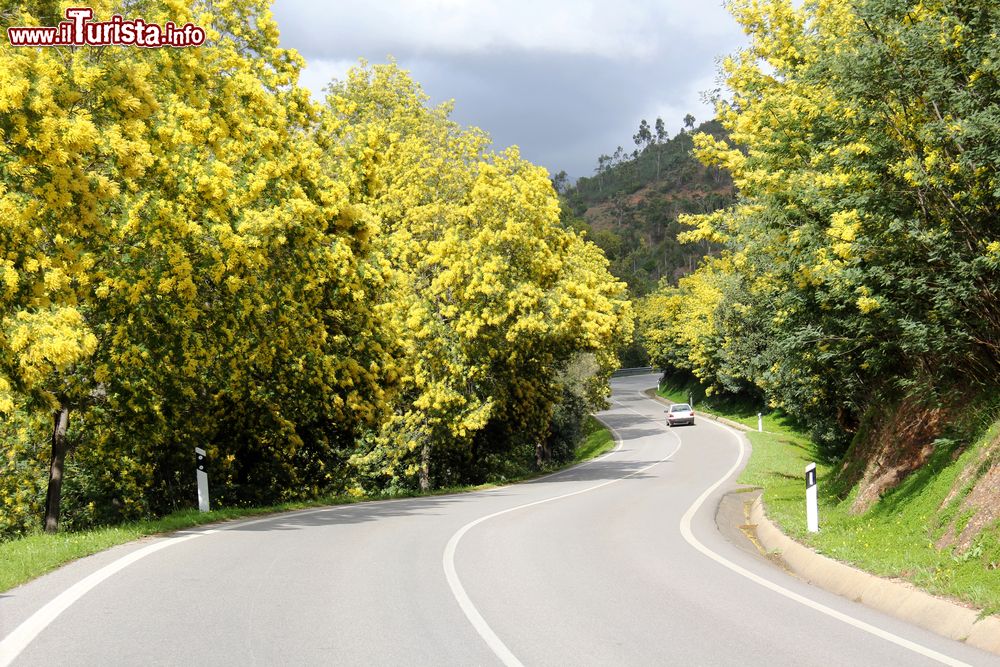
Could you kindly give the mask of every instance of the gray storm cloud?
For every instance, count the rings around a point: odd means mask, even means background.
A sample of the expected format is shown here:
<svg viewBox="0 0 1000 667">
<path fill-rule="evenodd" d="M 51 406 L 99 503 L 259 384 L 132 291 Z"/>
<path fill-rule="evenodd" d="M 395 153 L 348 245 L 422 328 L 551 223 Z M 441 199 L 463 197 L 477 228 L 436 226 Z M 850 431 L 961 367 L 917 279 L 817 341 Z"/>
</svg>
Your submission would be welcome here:
<svg viewBox="0 0 1000 667">
<path fill-rule="evenodd" d="M 565 170 L 573 177 L 591 174 L 599 154 L 612 152 L 617 145 L 634 148 L 630 138 L 641 118 L 663 117 L 669 129 L 677 131 L 686 112 L 706 120 L 712 113 L 698 95 L 713 82 L 717 58 L 738 49 L 745 41 L 741 29 L 720 5 L 664 1 L 606 3 L 549 1 L 465 2 L 454 0 L 319 3 L 300 0 L 276 0 L 273 10 L 282 34 L 282 45 L 297 49 L 309 63 L 301 81 L 318 95 L 330 77 L 339 77 L 359 58 L 383 63 L 390 54 L 419 81 L 433 101 L 456 100 L 454 119 L 488 130 L 498 148 L 517 144 L 525 157 L 554 171 Z"/>
</svg>

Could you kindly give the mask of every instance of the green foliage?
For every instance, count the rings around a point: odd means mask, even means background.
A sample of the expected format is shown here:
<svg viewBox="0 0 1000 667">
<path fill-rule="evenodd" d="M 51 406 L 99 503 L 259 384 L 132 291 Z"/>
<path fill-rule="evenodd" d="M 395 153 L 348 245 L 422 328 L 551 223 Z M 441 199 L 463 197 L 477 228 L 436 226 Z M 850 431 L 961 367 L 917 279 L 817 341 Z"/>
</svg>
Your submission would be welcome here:
<svg viewBox="0 0 1000 667">
<path fill-rule="evenodd" d="M 602 248 L 610 261 L 612 274 L 627 283 L 633 297 L 641 296 L 651 291 L 661 279 L 673 282 L 681 275 L 693 270 L 700 258 L 717 248 L 708 242 L 697 247 L 685 247 L 676 240 L 683 227 L 676 221 L 680 215 L 710 212 L 733 203 L 732 185 L 726 171 L 700 164 L 692 155 L 692 133 L 683 131 L 668 139 L 661 120 L 657 119 L 661 130 L 654 141 L 641 141 L 641 151 L 633 157 L 624 154 L 618 159 L 600 159 L 597 176 L 579 178 L 575 185 L 562 193 L 563 224 L 588 231 L 590 239 Z M 726 133 L 716 121 L 700 124 L 699 131 L 722 137 Z"/>
<path fill-rule="evenodd" d="M 0 366 L 0 411 L 33 430 L 18 435 L 13 455 L 24 475 L 38 475 L 53 411 L 68 410 L 65 518 L 69 526 L 155 515 L 193 502 L 193 446 L 202 445 L 215 463 L 220 499 L 245 501 L 274 500 L 336 485 L 328 470 L 342 462 L 336 448 L 380 417 L 393 349 L 375 309 L 384 270 L 370 244 L 372 226 L 352 213 L 346 187 L 322 170 L 322 148 L 312 137 L 321 113 L 296 81 L 302 60 L 278 47 L 278 33 L 264 1 L 240 0 L 209 16 L 197 2 L 150 6 L 147 20 L 195 20 L 207 29 L 212 49 L 138 49 L 128 58 L 105 58 L 103 49 L 0 49 L 0 132 L 6 139 L 0 160 Z M 25 530 L 26 508 L 36 511 L 34 501 L 22 493 L 16 530 Z"/>
<path fill-rule="evenodd" d="M 65 450 L 62 525 L 71 528 L 163 515 L 194 503 L 194 446 L 207 450 L 215 502 L 233 506 L 269 504 L 359 488 L 362 482 L 401 490 L 423 464 L 423 444 L 441 451 L 441 483 L 466 483 L 479 464 L 476 444 L 487 426 L 501 440 L 484 444 L 481 452 L 501 458 L 544 445 L 553 411 L 564 392 L 559 377 L 583 353 L 598 361 L 585 395 L 588 406 L 600 403 L 594 389 L 615 365 L 611 342 L 631 335 L 632 315 L 623 286 L 612 278 L 599 248 L 560 224 L 558 200 L 547 173 L 510 150 L 491 154 L 485 133 L 450 122 L 447 108 L 428 109 L 419 87 L 394 65 L 356 68 L 321 107 L 297 83 L 302 58 L 279 47 L 279 34 L 264 0 L 236 0 L 210 14 L 200 2 L 181 0 L 168 5 L 140 2 L 148 21 L 191 20 L 206 28 L 212 49 L 138 49 L 127 58 L 107 58 L 105 49 L 20 49 L 0 44 L 0 435 L 3 444 L 0 537 L 23 534 L 37 521 L 52 453 Z M 8 16 L 13 24 L 47 23 L 21 7 Z M 99 17 L 121 10 L 121 3 L 108 0 L 94 8 Z M 53 414 L 69 415 L 66 432 L 53 429 Z"/>
<path fill-rule="evenodd" d="M 916 7 L 897 0 L 820 0 L 797 7 L 781 0 L 732 3 L 730 8 L 751 36 L 750 47 L 723 62 L 723 75 L 732 95 L 718 104 L 719 119 L 730 136 L 695 135 L 696 152 L 706 163 L 731 170 L 741 201 L 727 210 L 685 219 L 693 228 L 681 240 L 720 243 L 724 251 L 676 287 L 666 286 L 639 308 L 643 339 L 654 341 L 652 357 L 693 373 L 716 392 L 752 385 L 765 393 L 768 402 L 801 420 L 827 456 L 842 455 L 868 407 L 898 395 L 921 393 L 937 401 L 937 392 L 952 386 L 995 388 L 1000 359 L 1000 321 L 996 287 L 1000 282 L 1000 234 L 995 223 L 1000 197 L 996 165 L 1000 157 L 1000 92 L 995 65 L 998 48 L 994 32 L 1000 7 L 977 2 L 923 3 Z M 692 316 L 677 303 L 699 293 L 704 313 Z"/>
<path fill-rule="evenodd" d="M 700 164 L 692 154 L 693 117 L 689 128 L 670 139 L 660 118 L 656 120 L 654 131 L 644 119 L 634 139 L 638 148 L 635 154 L 616 153 L 617 158 L 601 157 L 596 177 L 579 179 L 574 186 L 561 191 L 561 225 L 585 233 L 588 238 L 603 250 L 613 275 L 626 283 L 633 298 L 640 297 L 654 290 L 660 281 L 674 284 L 682 276 L 693 271 L 703 256 L 717 252 L 719 246 L 708 241 L 694 246 L 681 244 L 677 239 L 684 229 L 678 220 L 680 216 L 710 212 L 733 203 L 732 184 L 726 171 Z M 640 367 L 651 363 L 649 342 L 636 325 L 635 336 L 616 350 L 623 367 Z M 716 121 L 710 121 L 699 125 L 699 131 L 722 138 L 726 133 Z"/>
<path fill-rule="evenodd" d="M 499 154 L 488 151 L 489 138 L 477 128 L 463 128 L 449 118 L 450 105 L 430 109 L 420 86 L 394 64 L 356 67 L 343 82 L 329 88 L 325 143 L 343 148 L 352 159 L 331 165 L 350 186 L 361 210 L 379 220 L 383 231 L 377 240 L 392 270 L 384 311 L 404 351 L 399 366 L 400 391 L 389 403 L 390 414 L 375 434 L 362 442 L 352 459 L 369 484 L 430 487 L 486 480 L 507 455 L 518 461 L 533 447 L 539 467 L 549 458 L 545 445 L 554 411 L 559 411 L 555 430 L 564 431 L 567 408 L 580 413 L 597 404 L 615 362 L 611 343 L 631 334 L 632 314 L 621 284 L 613 280 L 599 248 L 560 223 L 558 200 L 547 172 L 524 161 L 514 148 Z M 586 390 L 575 393 L 585 402 L 567 401 L 561 376 L 582 354 L 593 359 Z"/>
<path fill-rule="evenodd" d="M 693 160 L 691 154 L 693 147 L 692 132 L 682 131 L 672 138 L 663 135 L 658 142 L 645 144 L 636 158 L 623 153 L 615 160 L 602 155 L 593 177 L 582 177 L 565 193 L 565 200 L 574 215 L 582 215 L 588 208 L 611 201 L 618 195 L 634 192 L 647 185 L 655 184 L 660 192 L 666 194 L 682 190 L 710 190 L 730 184 L 727 174 L 713 167 L 706 167 Z M 726 136 L 725 129 L 715 120 L 700 124 L 697 131 L 720 137 Z M 660 164 L 659 175 L 656 168 L 658 160 Z"/>
<path fill-rule="evenodd" d="M 555 405 L 550 423 L 546 446 L 551 462 L 558 464 L 562 464 L 573 460 L 576 448 L 583 436 L 588 407 L 584 397 L 566 388 L 561 401 Z"/>
<path fill-rule="evenodd" d="M 21 535 L 31 526 L 38 524 L 45 495 L 45 483 L 48 463 L 46 442 L 43 434 L 50 425 L 45 414 L 17 411 L 0 418 L 0 441 L 3 445 L 3 454 L 0 458 L 0 528 L 0 536 Z"/>
</svg>

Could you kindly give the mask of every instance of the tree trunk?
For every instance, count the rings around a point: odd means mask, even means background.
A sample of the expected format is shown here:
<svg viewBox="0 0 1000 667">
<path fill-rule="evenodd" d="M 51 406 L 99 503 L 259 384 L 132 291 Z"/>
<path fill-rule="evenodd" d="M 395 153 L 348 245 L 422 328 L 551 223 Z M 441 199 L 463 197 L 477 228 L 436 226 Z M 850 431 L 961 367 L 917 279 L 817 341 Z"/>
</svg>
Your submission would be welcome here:
<svg viewBox="0 0 1000 667">
<path fill-rule="evenodd" d="M 545 462 L 551 460 L 551 452 L 544 442 L 537 442 L 535 447 L 536 465 L 537 469 L 541 470 Z"/>
<path fill-rule="evenodd" d="M 67 449 L 66 440 L 66 434 L 68 427 L 69 408 L 64 405 L 52 415 L 54 419 L 52 437 L 52 454 L 47 492 L 44 525 L 45 532 L 55 533 L 58 528 L 60 510 L 61 490 L 65 458 Z"/>
<path fill-rule="evenodd" d="M 426 492 L 430 490 L 429 466 L 430 462 L 430 445 L 425 443 L 422 448 L 421 459 L 421 464 L 419 474 L 419 484 L 422 492 Z"/>
</svg>

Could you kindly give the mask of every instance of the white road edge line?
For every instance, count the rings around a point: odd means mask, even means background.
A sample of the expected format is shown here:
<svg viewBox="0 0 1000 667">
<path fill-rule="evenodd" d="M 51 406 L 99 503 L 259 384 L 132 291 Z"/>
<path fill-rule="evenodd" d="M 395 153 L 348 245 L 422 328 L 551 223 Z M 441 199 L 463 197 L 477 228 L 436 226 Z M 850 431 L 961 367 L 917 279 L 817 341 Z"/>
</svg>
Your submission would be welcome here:
<svg viewBox="0 0 1000 667">
<path fill-rule="evenodd" d="M 133 552 L 94 572 L 64 591 L 33 614 L 0 642 L 0 665 L 6 667 L 30 644 L 33 639 L 64 611 L 93 588 L 119 571 L 150 554 L 178 543 L 192 539 L 200 535 L 189 535 L 182 537 L 160 541 Z"/>
<path fill-rule="evenodd" d="M 9 667 L 22 651 L 62 613 L 99 584 L 134 563 L 163 549 L 203 536 L 265 522 L 286 518 L 288 514 L 283 513 L 250 521 L 240 521 L 232 524 L 204 530 L 175 532 L 178 537 L 167 536 L 154 543 L 127 554 L 90 574 L 65 590 L 36 611 L 0 641 L 0 667 Z M 294 512 L 294 516 L 299 516 L 327 511 L 359 507 L 363 504 L 336 506 Z M 393 500 L 383 502 L 399 502 Z"/>
<path fill-rule="evenodd" d="M 482 616 L 466 592 L 457 573 L 454 560 L 457 547 L 463 536 L 474 527 L 490 519 L 512 512 L 582 494 L 607 486 L 644 472 L 669 459 L 680 450 L 681 444 L 680 438 L 668 431 L 674 436 L 676 443 L 674 450 L 661 459 L 645 467 L 623 476 L 580 490 L 498 511 L 465 524 L 448 541 L 443 554 L 442 561 L 447 581 L 456 600 L 469 622 L 501 662 L 508 667 L 524 667 L 522 663 L 496 634 Z M 623 446 L 623 441 L 612 426 L 601 420 L 608 429 L 614 434 L 618 444 L 614 450 L 587 462 L 592 463 L 618 452 Z M 626 410 L 632 409 L 618 403 Z M 570 470 L 581 467 L 576 466 Z"/>
<path fill-rule="evenodd" d="M 742 436 L 732 428 L 716 422 L 702 419 L 703 423 L 710 423 L 727 431 L 736 438 L 739 446 L 739 455 L 733 466 L 716 482 L 699 496 L 683 516 L 680 523 L 681 534 L 688 543 L 703 554 L 730 570 L 776 593 L 817 611 L 885 640 L 941 663 L 955 667 L 971 667 L 970 665 L 894 634 L 831 608 L 785 588 L 738 565 L 709 549 L 694 536 L 691 527 L 692 519 L 710 495 L 737 471 L 745 455 L 745 448 Z"/>
</svg>

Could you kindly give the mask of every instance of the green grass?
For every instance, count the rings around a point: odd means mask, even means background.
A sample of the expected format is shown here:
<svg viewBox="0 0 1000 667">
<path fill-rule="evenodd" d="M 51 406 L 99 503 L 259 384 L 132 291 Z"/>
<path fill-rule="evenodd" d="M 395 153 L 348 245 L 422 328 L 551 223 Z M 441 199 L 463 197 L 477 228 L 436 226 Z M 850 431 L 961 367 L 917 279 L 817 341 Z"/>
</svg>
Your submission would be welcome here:
<svg viewBox="0 0 1000 667">
<path fill-rule="evenodd" d="M 616 444 L 611 432 L 592 416 L 588 416 L 585 428 L 586 437 L 578 446 L 574 454 L 574 463 L 578 463 L 598 456 L 612 449 Z"/>
<path fill-rule="evenodd" d="M 302 502 L 295 502 L 265 507 L 224 509 L 203 513 L 193 509 L 176 512 L 157 520 L 143 521 L 84 531 L 52 534 L 39 533 L 0 543 L 0 593 L 53 570 L 69 562 L 145 536 L 168 533 L 190 527 L 247 517 L 324 506 L 385 499 L 389 496 L 370 496 L 360 497 L 343 495 Z M 610 432 L 593 417 L 588 416 L 585 426 L 586 436 L 576 448 L 572 465 L 600 455 L 614 447 L 615 442 Z M 391 498 L 430 496 L 469 492 L 496 487 L 495 483 L 436 489 L 427 493 L 397 494 Z M 535 472 L 507 482 L 523 481 L 553 471 L 548 469 L 541 472 Z"/>
<path fill-rule="evenodd" d="M 822 553 L 878 575 L 905 579 L 932 593 L 952 597 L 979 607 L 987 614 L 1000 612 L 1000 525 L 984 530 L 967 553 L 958 554 L 949 549 L 938 550 L 934 545 L 957 510 L 959 501 L 942 510 L 942 506 L 958 475 L 982 446 L 996 435 L 996 427 L 955 460 L 955 444 L 942 443 L 930 461 L 887 494 L 866 513 L 858 515 L 849 512 L 855 497 L 854 489 L 841 499 L 830 482 L 835 471 L 832 466 L 822 464 L 812 443 L 800 433 L 787 428 L 775 433 L 747 433 L 754 449 L 751 458 L 738 482 L 761 487 L 768 515 L 785 533 Z M 809 462 L 817 462 L 820 533 L 806 531 L 804 469 Z"/>
</svg>

